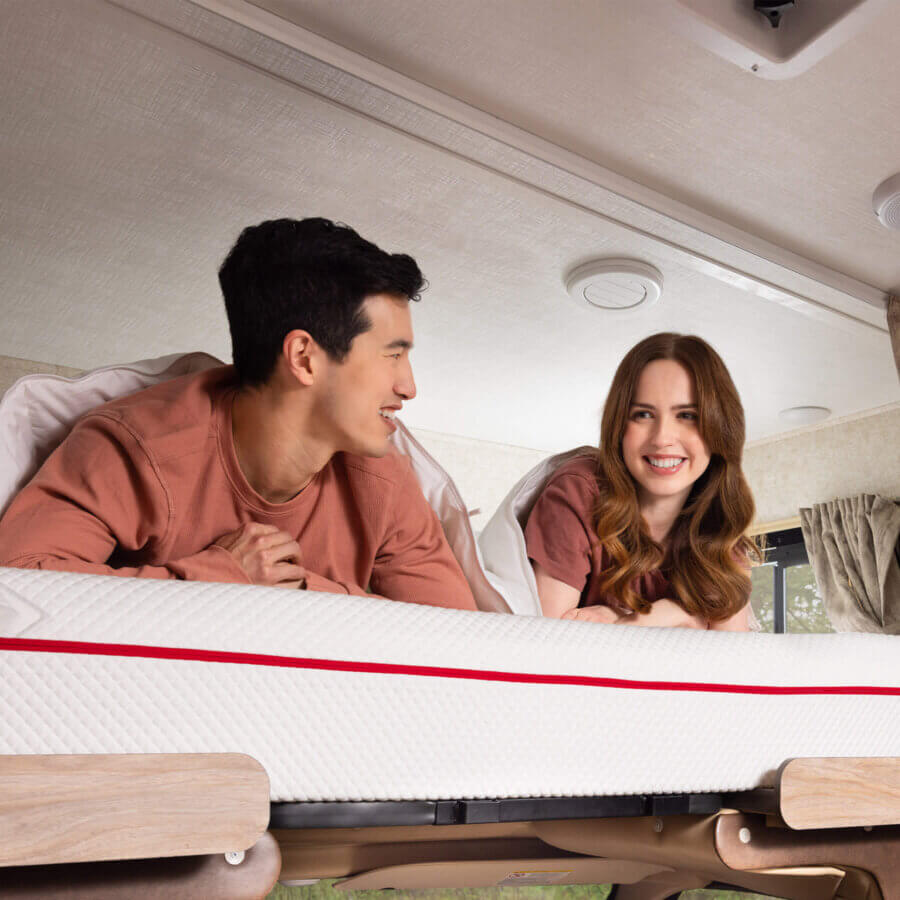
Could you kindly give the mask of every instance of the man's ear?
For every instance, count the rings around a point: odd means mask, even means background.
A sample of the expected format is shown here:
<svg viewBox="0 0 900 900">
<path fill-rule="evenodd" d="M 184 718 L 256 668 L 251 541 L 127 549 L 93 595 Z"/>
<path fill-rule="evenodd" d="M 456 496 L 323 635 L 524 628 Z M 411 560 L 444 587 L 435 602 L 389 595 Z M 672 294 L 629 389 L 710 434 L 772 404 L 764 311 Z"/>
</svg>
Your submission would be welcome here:
<svg viewBox="0 0 900 900">
<path fill-rule="evenodd" d="M 287 369 L 298 382 L 309 387 L 314 383 L 318 367 L 319 359 L 323 353 L 322 349 L 307 331 L 297 329 L 288 332 L 283 340 L 282 351 L 282 356 Z"/>
</svg>

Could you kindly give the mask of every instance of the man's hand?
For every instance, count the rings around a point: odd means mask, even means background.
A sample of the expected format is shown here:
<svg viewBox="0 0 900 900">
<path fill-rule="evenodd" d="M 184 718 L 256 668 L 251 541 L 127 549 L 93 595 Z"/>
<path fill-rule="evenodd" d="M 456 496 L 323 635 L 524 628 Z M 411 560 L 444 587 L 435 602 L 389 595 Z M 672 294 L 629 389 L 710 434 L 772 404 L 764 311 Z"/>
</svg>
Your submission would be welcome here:
<svg viewBox="0 0 900 900">
<path fill-rule="evenodd" d="M 708 629 L 708 623 L 706 619 L 699 616 L 693 616 L 686 612 L 680 605 L 669 599 L 661 599 L 652 603 L 650 611 L 645 614 L 634 613 L 618 617 L 613 624 L 620 625 L 631 625 L 655 627 L 682 627 L 703 630 Z"/>
<path fill-rule="evenodd" d="M 571 609 L 565 612 L 560 618 L 564 619 L 582 621 L 587 621 L 604 624 L 616 624 L 620 616 L 615 611 L 604 605 L 595 605 L 587 607 Z"/>
<path fill-rule="evenodd" d="M 235 531 L 224 535 L 214 543 L 228 551 L 254 584 L 298 589 L 306 586 L 307 570 L 300 565 L 301 553 L 299 545 L 291 536 L 272 525 L 251 522 L 245 524 Z"/>
</svg>

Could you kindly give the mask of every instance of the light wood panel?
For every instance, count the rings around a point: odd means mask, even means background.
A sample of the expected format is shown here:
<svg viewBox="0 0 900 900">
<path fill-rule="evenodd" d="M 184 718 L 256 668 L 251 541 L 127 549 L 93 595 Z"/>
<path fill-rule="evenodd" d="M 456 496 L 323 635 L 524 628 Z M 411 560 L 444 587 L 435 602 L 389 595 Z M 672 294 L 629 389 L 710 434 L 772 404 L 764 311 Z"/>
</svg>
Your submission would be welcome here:
<svg viewBox="0 0 900 900">
<path fill-rule="evenodd" d="M 830 828 L 900 824 L 900 757 L 882 758 L 807 758 L 790 760 L 782 768 L 780 775 L 780 808 L 782 817 L 792 829 Z"/>
<path fill-rule="evenodd" d="M 768 522 L 753 524 L 748 531 L 749 536 L 756 536 L 767 533 L 800 527 L 802 521 L 798 515 L 794 517 Z"/>
<path fill-rule="evenodd" d="M 0 865 L 30 865 L 207 854 L 246 849 L 255 844 L 266 830 L 269 816 L 269 780 L 263 767 L 251 757 L 240 754 L 138 754 L 130 755 L 58 755 L 0 756 Z"/>
</svg>

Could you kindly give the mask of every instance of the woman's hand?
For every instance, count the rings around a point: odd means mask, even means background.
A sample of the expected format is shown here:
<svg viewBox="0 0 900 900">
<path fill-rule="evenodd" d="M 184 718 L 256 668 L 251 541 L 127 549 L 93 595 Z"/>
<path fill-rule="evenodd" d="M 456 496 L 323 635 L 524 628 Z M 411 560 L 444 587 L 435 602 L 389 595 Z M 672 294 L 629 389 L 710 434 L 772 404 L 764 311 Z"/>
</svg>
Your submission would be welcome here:
<svg viewBox="0 0 900 900">
<path fill-rule="evenodd" d="M 649 627 L 682 627 L 700 630 L 705 630 L 709 627 L 707 620 L 699 616 L 693 616 L 686 612 L 680 605 L 669 599 L 661 599 L 652 603 L 650 611 L 645 614 L 632 613 L 627 615 L 617 617 L 614 624 L 621 625 L 633 625 Z"/>
<path fill-rule="evenodd" d="M 619 618 L 619 614 L 607 606 L 601 605 L 596 605 L 587 607 L 570 609 L 564 613 L 560 618 L 564 619 L 582 621 L 587 621 L 604 624 L 615 624 Z"/>
</svg>

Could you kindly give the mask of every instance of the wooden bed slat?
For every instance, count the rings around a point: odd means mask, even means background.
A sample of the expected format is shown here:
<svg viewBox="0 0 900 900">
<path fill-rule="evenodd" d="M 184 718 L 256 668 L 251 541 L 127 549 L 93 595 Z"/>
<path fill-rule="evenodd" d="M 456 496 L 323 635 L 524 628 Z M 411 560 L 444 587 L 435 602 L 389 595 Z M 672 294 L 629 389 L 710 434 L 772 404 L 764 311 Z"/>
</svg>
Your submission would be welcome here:
<svg viewBox="0 0 900 900">
<path fill-rule="evenodd" d="M 113 755 L 34 755 L 0 756 L 0 854 L 0 866 L 32 865 L 210 854 L 245 849 L 255 844 L 265 832 L 269 816 L 269 780 L 263 767 L 251 757 L 241 754 L 117 754 Z"/>
<path fill-rule="evenodd" d="M 799 830 L 900 824 L 900 757 L 873 758 L 798 758 L 786 762 L 780 771 L 779 800 L 781 816 L 790 827 Z"/>
</svg>

